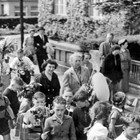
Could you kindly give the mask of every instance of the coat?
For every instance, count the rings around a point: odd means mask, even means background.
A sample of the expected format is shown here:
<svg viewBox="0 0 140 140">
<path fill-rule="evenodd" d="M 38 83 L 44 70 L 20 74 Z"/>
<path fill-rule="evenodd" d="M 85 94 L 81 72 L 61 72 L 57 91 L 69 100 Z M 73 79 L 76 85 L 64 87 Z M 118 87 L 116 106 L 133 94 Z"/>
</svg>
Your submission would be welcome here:
<svg viewBox="0 0 140 140">
<path fill-rule="evenodd" d="M 65 89 L 67 88 L 71 90 L 73 93 L 74 95 L 82 85 L 89 82 L 90 74 L 88 68 L 86 68 L 82 66 L 81 69 L 81 74 L 80 78 L 81 76 L 80 81 L 76 73 L 73 68 L 74 67 L 69 68 L 64 74 L 64 79 L 63 77 L 62 85 L 61 94 L 63 94 Z"/>
</svg>

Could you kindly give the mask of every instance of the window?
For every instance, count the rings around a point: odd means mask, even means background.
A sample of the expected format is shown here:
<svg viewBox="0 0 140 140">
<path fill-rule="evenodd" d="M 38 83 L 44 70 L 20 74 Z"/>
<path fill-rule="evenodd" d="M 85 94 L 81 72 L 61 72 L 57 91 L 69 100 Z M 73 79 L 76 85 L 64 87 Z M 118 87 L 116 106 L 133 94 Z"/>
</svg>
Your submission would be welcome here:
<svg viewBox="0 0 140 140">
<path fill-rule="evenodd" d="M 31 6 L 30 10 L 31 8 L 30 15 L 33 16 L 38 16 L 38 8 L 35 4 L 34 6 Z"/>
<path fill-rule="evenodd" d="M 16 16 L 20 16 L 20 6 L 15 6 L 14 9 L 15 9 L 14 14 Z M 27 7 L 24 6 L 23 9 L 23 16 L 26 16 L 27 14 Z"/>
<path fill-rule="evenodd" d="M 55 3 L 55 14 L 62 15 L 66 15 L 66 0 L 56 0 Z"/>
</svg>

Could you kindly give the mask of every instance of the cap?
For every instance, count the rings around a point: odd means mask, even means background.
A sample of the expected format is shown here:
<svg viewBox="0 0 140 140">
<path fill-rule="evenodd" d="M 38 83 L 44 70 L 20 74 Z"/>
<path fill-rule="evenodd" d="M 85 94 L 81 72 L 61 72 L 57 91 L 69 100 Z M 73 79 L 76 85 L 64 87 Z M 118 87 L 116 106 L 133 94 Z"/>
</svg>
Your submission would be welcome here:
<svg viewBox="0 0 140 140">
<path fill-rule="evenodd" d="M 45 31 L 45 28 L 44 27 L 40 27 L 39 26 L 38 31 L 42 30 Z"/>
<path fill-rule="evenodd" d="M 122 39 L 118 41 L 119 46 L 120 45 L 127 41 L 126 39 Z"/>
<path fill-rule="evenodd" d="M 113 104 L 116 105 L 120 105 L 125 101 L 126 97 L 125 93 L 120 91 L 118 91 L 118 92 L 114 94 L 113 99 Z"/>
</svg>

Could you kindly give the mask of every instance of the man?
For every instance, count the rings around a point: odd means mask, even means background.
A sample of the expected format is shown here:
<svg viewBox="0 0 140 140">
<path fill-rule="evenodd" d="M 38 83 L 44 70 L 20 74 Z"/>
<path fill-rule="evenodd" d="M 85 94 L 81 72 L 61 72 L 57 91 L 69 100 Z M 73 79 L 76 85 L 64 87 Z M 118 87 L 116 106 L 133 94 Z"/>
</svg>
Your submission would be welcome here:
<svg viewBox="0 0 140 140">
<path fill-rule="evenodd" d="M 4 96 L 7 96 L 8 100 L 9 98 L 10 104 L 10 105 L 14 113 L 14 114 L 16 118 L 19 108 L 20 104 L 18 100 L 17 93 L 24 85 L 24 83 L 20 77 L 16 77 L 12 79 L 9 86 L 7 87 L 3 93 Z"/>
<path fill-rule="evenodd" d="M 83 67 L 82 64 L 82 56 L 78 53 L 77 52 L 75 53 L 70 56 L 70 60 L 71 68 L 68 69 L 64 74 L 64 76 L 62 84 L 61 94 L 63 94 L 66 89 L 69 89 L 74 94 L 78 91 L 81 86 L 83 86 L 83 87 L 89 82 L 90 74 L 88 68 Z"/>
<path fill-rule="evenodd" d="M 45 34 L 45 29 L 42 27 L 41 26 L 38 30 L 38 35 L 34 37 L 34 44 L 36 52 L 38 63 L 40 72 L 42 72 L 43 71 L 41 67 L 45 59 L 46 61 L 48 58 L 47 52 L 46 51 L 47 45 L 46 45 L 48 42 L 48 38 Z"/>
<path fill-rule="evenodd" d="M 104 61 L 104 60 L 109 53 L 110 53 L 110 49 L 112 46 L 112 44 L 114 36 L 112 33 L 108 33 L 105 41 L 101 43 L 99 49 L 101 57 L 101 71 L 102 69 L 102 65 Z"/>
<path fill-rule="evenodd" d="M 24 53 L 22 49 L 19 49 L 17 52 L 17 57 L 14 58 L 10 65 L 11 72 L 12 70 L 16 70 L 14 71 L 18 72 L 19 75 L 25 83 L 29 84 L 31 79 L 30 71 L 31 72 L 35 71 L 34 70 L 34 66 L 35 67 L 33 63 L 28 57 L 24 56 Z"/>
</svg>

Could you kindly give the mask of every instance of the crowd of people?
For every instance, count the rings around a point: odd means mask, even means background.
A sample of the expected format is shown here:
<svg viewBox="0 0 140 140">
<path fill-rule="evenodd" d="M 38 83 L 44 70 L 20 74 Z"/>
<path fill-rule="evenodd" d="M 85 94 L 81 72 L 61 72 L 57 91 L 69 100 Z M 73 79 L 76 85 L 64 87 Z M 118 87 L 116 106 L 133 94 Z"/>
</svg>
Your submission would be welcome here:
<svg viewBox="0 0 140 140">
<path fill-rule="evenodd" d="M 50 44 L 46 35 L 43 27 L 38 28 L 38 34 L 34 37 L 35 29 L 29 29 L 29 36 L 25 40 L 23 49 L 17 50 L 17 55 L 9 66 L 11 72 L 16 71 L 16 75 L 12 78 L 8 87 L 3 92 L 3 83 L 0 83 L 0 135 L 2 135 L 4 140 L 11 140 L 10 133 L 11 128 L 15 130 L 15 136 L 22 140 L 130 140 L 139 139 L 140 127 L 140 118 L 136 112 L 125 112 L 125 105 L 133 106 L 131 102 L 128 102 L 127 93 L 129 90 L 129 74 L 131 63 L 131 59 L 130 54 L 127 48 L 128 47 L 128 43 L 126 39 L 121 39 L 117 44 L 113 44 L 113 39 L 114 35 L 109 33 L 105 41 L 99 46 L 100 63 L 99 68 L 95 69 L 92 63 L 92 55 L 89 51 L 82 54 L 78 52 L 73 53 L 70 57 L 69 60 L 71 67 L 64 73 L 62 83 L 59 80 L 58 75 L 54 72 L 58 65 L 56 61 L 53 58 L 54 49 Z M 34 75 L 34 68 L 37 63 L 40 71 L 39 75 Z M 34 81 L 31 80 L 31 76 L 34 76 Z"/>
</svg>

